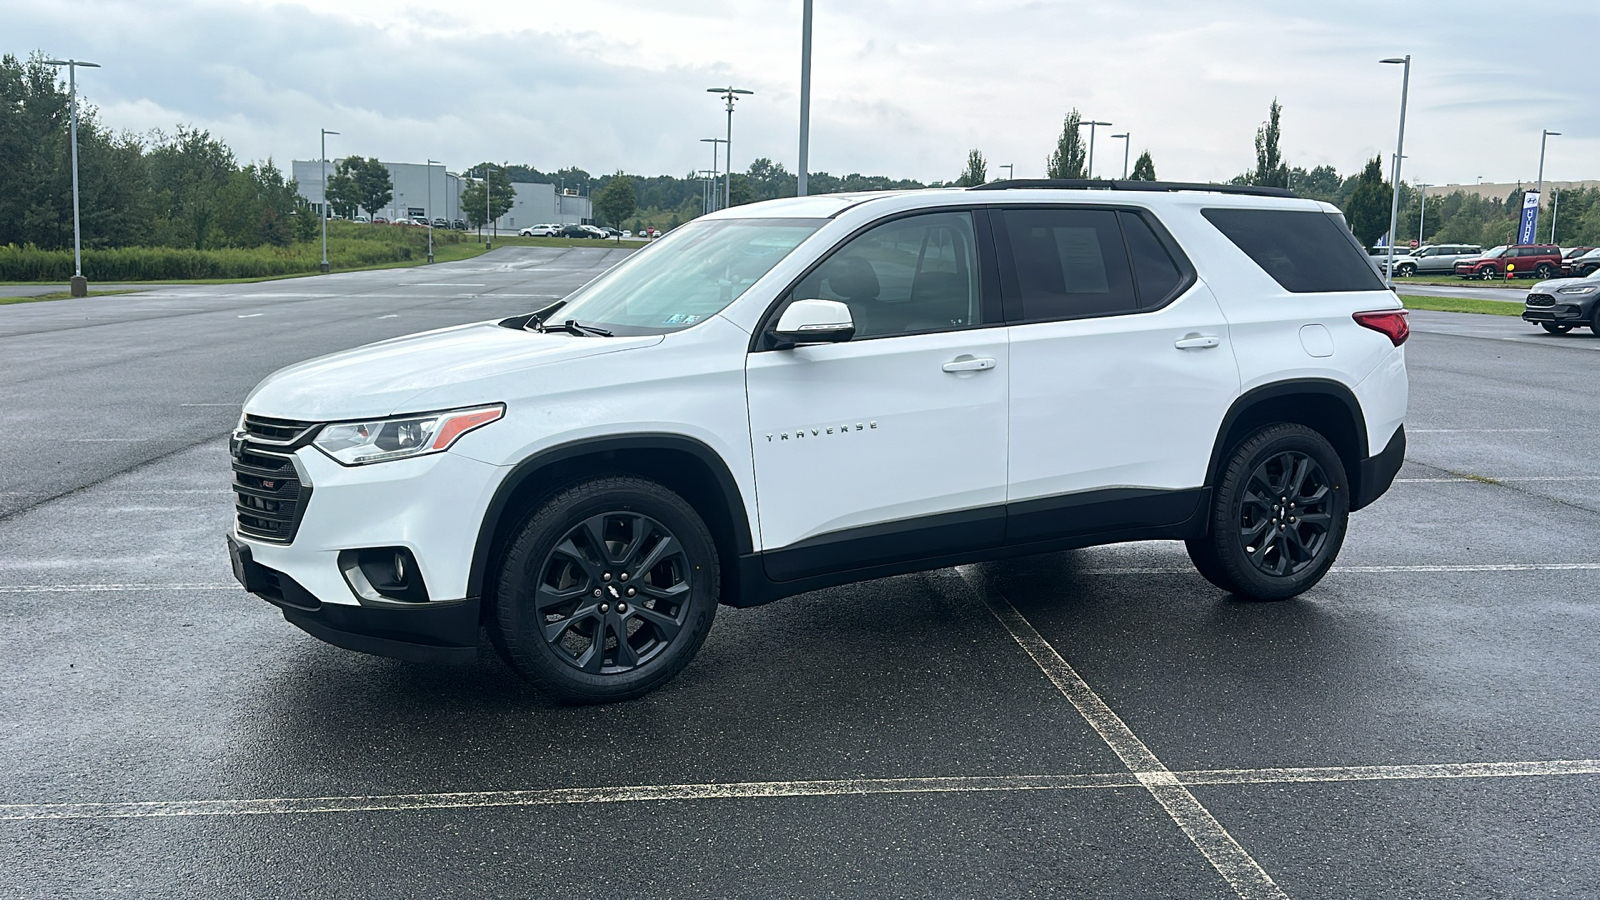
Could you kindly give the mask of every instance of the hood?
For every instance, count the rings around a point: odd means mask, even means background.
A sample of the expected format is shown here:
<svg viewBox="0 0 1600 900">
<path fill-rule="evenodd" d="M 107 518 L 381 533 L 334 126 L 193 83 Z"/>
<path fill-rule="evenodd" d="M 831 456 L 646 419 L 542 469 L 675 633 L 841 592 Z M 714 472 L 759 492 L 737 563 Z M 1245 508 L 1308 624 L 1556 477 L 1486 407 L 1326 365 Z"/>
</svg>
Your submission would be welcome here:
<svg viewBox="0 0 1600 900">
<path fill-rule="evenodd" d="M 1573 285 L 1593 285 L 1600 288 L 1600 278 L 1592 276 L 1584 278 L 1561 278 L 1538 282 L 1529 289 L 1530 293 L 1554 294 L 1558 289 Z"/>
<path fill-rule="evenodd" d="M 493 394 L 498 376 L 554 363 L 654 345 L 663 339 L 658 335 L 630 337 L 581 337 L 565 333 L 541 333 L 503 327 L 492 321 L 454 327 L 392 339 L 294 364 L 269 375 L 248 396 L 243 407 L 251 414 L 299 420 L 327 421 L 410 412 L 408 403 L 431 391 L 462 399 L 461 405 L 504 400 Z M 485 396 L 474 396 L 473 383 L 482 383 Z"/>
</svg>

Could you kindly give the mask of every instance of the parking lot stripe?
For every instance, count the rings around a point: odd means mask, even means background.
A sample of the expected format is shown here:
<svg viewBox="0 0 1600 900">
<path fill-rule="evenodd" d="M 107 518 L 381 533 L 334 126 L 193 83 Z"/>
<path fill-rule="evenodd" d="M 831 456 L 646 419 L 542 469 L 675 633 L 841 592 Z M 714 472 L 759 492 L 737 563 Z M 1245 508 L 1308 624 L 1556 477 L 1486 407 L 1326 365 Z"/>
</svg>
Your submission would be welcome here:
<svg viewBox="0 0 1600 900">
<path fill-rule="evenodd" d="M 1242 900 L 1287 897 L 1270 876 L 1082 678 L 1073 668 L 999 592 L 991 589 L 967 567 L 956 568 L 1003 627 L 1145 787 Z"/>
<path fill-rule="evenodd" d="M 1373 766 L 1198 770 L 1139 775 L 1131 772 L 1060 775 L 895 778 L 628 786 L 500 791 L 423 793 L 362 796 L 169 801 L 0 804 L 0 821 L 207 816 L 281 815 L 530 806 L 593 803 L 846 796 L 1049 791 L 1145 787 L 1283 784 L 1361 781 L 1600 775 L 1600 759 Z"/>
<path fill-rule="evenodd" d="M 234 582 L 203 582 L 199 583 L 113 583 L 91 584 L 44 584 L 0 586 L 0 594 L 43 593 L 141 591 L 156 590 L 241 590 L 240 585 Z"/>
<path fill-rule="evenodd" d="M 1472 477 L 1401 478 L 1394 479 L 1394 483 L 1476 483 L 1481 484 L 1535 482 L 1571 482 L 1600 480 L 1600 475 L 1567 475 L 1563 476 L 1512 476 L 1494 477 L 1490 476 Z"/>
<path fill-rule="evenodd" d="M 1330 570 L 1330 574 L 1393 574 L 1416 573 L 1546 571 L 1577 571 L 1600 570 L 1600 563 L 1554 563 L 1550 564 L 1487 564 L 1335 566 Z M 1107 576 L 1165 574 L 1196 574 L 1192 566 L 1177 565 L 1173 566 L 1148 566 L 1112 567 L 1077 570 L 1071 574 L 1090 576 Z"/>
<path fill-rule="evenodd" d="M 1553 430 L 1546 428 L 1513 428 L 1491 429 L 1455 428 L 1436 428 L 1432 429 L 1408 429 L 1406 434 L 1447 433 L 1547 433 Z"/>
</svg>

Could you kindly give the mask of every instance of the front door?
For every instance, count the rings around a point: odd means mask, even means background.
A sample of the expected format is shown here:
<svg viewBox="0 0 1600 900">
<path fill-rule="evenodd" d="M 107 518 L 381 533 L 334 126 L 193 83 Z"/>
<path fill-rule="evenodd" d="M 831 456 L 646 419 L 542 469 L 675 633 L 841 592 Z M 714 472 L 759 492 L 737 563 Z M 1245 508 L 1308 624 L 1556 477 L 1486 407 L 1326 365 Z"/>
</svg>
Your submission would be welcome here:
<svg viewBox="0 0 1600 900">
<path fill-rule="evenodd" d="M 786 299 L 835 299 L 849 304 L 858 332 L 849 342 L 753 352 L 747 361 L 747 387 L 763 557 L 769 578 L 781 581 L 927 558 L 998 544 L 1003 539 L 1007 440 L 1007 338 L 996 309 L 985 307 L 972 212 L 922 214 L 881 224 L 846 243 L 803 280 Z"/>
</svg>

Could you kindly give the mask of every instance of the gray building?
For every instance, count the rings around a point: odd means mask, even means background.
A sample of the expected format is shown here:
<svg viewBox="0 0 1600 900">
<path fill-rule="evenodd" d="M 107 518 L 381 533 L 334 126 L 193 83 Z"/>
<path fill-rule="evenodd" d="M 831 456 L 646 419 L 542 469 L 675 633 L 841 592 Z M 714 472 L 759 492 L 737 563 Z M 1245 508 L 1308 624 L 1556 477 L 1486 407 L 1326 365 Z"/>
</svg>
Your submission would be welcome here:
<svg viewBox="0 0 1600 900">
<path fill-rule="evenodd" d="M 442 165 L 385 162 L 393 183 L 392 198 L 388 206 L 372 212 L 391 221 L 410 217 L 441 218 L 451 221 L 466 218 L 459 203 L 465 183 L 459 174 L 450 172 Z M 512 209 L 495 222 L 499 232 L 511 232 L 536 224 L 580 224 L 593 221 L 592 205 L 589 198 L 559 193 L 553 184 L 513 183 L 515 194 Z M 292 173 L 300 194 L 317 209 L 321 209 L 324 199 L 323 164 L 313 160 L 292 160 Z M 338 160 L 329 160 L 326 167 L 329 176 L 334 173 Z"/>
</svg>

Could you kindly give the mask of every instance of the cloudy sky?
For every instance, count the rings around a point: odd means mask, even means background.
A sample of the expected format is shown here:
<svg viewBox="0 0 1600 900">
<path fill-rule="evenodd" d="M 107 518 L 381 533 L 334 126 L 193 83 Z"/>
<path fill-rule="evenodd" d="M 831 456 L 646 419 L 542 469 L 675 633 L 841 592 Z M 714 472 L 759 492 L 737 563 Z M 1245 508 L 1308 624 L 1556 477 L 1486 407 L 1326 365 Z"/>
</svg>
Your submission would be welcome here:
<svg viewBox="0 0 1600 900">
<path fill-rule="evenodd" d="M 1542 128 L 1555 130 L 1545 167 L 1548 179 L 1600 178 L 1600 86 L 1593 49 L 1600 27 L 1600 1 L 1558 0 L 1539 8 L 1547 27 L 1525 39 L 1508 25 L 1526 21 L 1503 2 L 1394 3 L 1359 0 L 1139 0 L 1022 2 L 933 0 L 816 0 L 811 169 L 931 179 L 955 178 L 969 148 L 981 148 L 991 167 L 1013 162 L 1017 177 L 1040 177 L 1067 108 L 1114 124 L 1096 140 L 1097 173 L 1120 176 L 1122 146 L 1105 135 L 1131 129 L 1134 155 L 1149 148 L 1163 180 L 1224 180 L 1253 165 L 1253 135 L 1274 96 L 1283 104 L 1283 149 L 1291 164 L 1356 169 L 1366 157 L 1394 152 L 1401 68 L 1377 63 L 1382 56 L 1414 55 L 1405 178 L 1433 183 L 1533 180 Z M 315 158 L 318 128 L 334 129 L 329 156 L 353 153 L 398 161 L 445 160 L 452 168 L 491 158 L 554 168 L 681 174 L 711 164 L 706 137 L 723 135 L 722 104 L 704 88 L 731 83 L 755 91 L 734 114 L 734 164 L 741 170 L 759 155 L 796 167 L 801 0 L 299 0 L 0 0 L 0 53 L 74 56 L 104 65 L 83 75 L 82 92 L 112 127 L 142 132 L 183 123 L 210 129 L 245 159 Z"/>
</svg>

